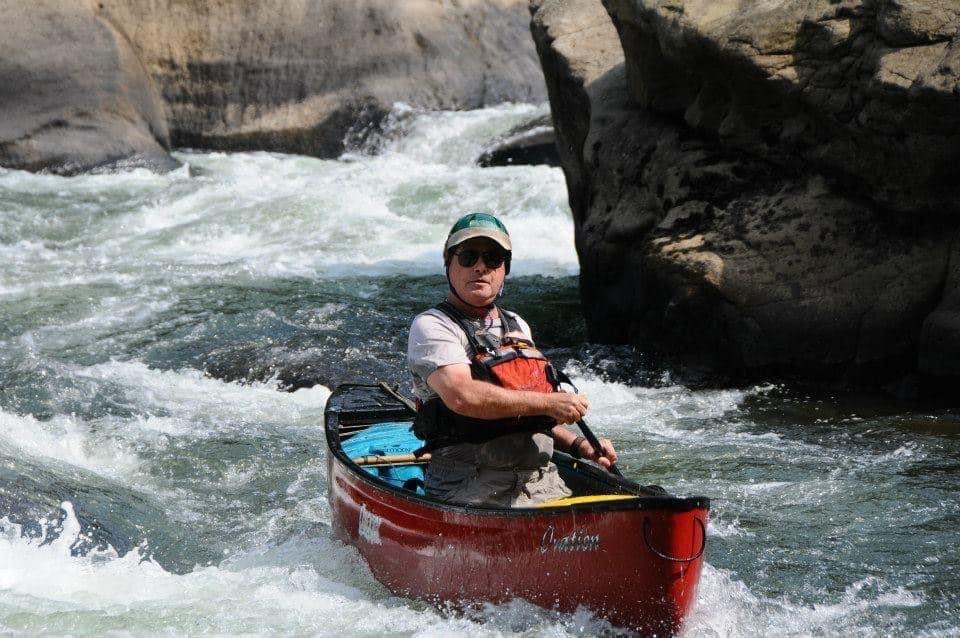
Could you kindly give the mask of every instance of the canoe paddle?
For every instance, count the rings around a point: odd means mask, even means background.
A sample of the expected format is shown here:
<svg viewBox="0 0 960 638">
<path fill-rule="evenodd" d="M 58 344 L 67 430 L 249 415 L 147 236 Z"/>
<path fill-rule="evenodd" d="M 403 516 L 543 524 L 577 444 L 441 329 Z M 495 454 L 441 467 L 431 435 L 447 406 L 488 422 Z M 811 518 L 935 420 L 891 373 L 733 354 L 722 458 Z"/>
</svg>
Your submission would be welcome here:
<svg viewBox="0 0 960 638">
<path fill-rule="evenodd" d="M 597 437 L 587 425 L 582 418 L 577 423 L 584 436 L 598 454 L 602 456 L 602 448 Z M 560 391 L 560 383 L 567 384 L 573 389 L 574 393 L 579 394 L 579 390 L 567 374 L 560 370 L 551 366 L 556 380 L 556 388 Z M 625 478 L 621 472 L 613 462 L 608 468 L 610 472 L 639 489 L 639 484 L 634 483 Z"/>
<path fill-rule="evenodd" d="M 608 470 L 617 477 L 622 486 L 628 489 L 638 496 L 645 495 L 651 495 L 655 496 L 667 493 L 662 487 L 655 485 L 642 486 L 638 483 L 625 477 L 616 466 L 612 462 Z M 576 423 L 583 433 L 588 442 L 593 446 L 595 450 L 602 450 L 598 439 L 582 419 Z"/>
<path fill-rule="evenodd" d="M 587 425 L 583 419 L 581 419 L 576 423 L 584 435 L 584 436 L 598 454 L 598 455 L 602 455 L 603 450 L 598 438 Z M 612 473 L 621 478 L 625 478 L 624 477 L 620 470 L 616 467 L 615 463 L 611 463 L 608 469 Z"/>
<path fill-rule="evenodd" d="M 415 403 L 411 399 L 399 393 L 399 385 L 392 388 L 384 381 L 379 381 L 378 384 L 384 391 L 402 403 L 415 417 L 418 413 Z"/>
</svg>

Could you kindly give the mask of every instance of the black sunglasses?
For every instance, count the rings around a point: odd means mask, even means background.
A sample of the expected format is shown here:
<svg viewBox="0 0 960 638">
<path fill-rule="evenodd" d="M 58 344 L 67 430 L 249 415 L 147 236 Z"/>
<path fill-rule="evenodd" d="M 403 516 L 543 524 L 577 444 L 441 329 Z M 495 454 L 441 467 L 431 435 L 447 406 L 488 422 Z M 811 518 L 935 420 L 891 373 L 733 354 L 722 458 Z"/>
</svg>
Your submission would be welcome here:
<svg viewBox="0 0 960 638">
<path fill-rule="evenodd" d="M 467 268 L 474 266 L 481 257 L 488 268 L 495 269 L 501 266 L 508 257 L 506 252 L 498 250 L 481 251 L 469 249 L 465 249 L 456 253 L 457 260 L 460 266 Z"/>
</svg>

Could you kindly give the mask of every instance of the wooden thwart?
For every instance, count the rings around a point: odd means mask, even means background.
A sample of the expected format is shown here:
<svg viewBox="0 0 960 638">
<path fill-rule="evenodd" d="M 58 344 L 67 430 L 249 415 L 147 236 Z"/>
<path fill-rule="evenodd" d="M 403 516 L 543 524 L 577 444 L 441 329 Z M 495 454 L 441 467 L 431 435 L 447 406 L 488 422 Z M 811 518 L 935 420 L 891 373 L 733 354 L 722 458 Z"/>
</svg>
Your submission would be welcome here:
<svg viewBox="0 0 960 638">
<path fill-rule="evenodd" d="M 430 460 L 432 455 L 429 453 L 425 453 L 420 456 L 416 456 L 410 452 L 410 454 L 394 455 L 366 455 L 353 458 L 352 461 L 358 465 L 365 466 L 373 465 L 377 466 L 386 465 L 397 465 L 408 464 L 425 463 Z"/>
</svg>

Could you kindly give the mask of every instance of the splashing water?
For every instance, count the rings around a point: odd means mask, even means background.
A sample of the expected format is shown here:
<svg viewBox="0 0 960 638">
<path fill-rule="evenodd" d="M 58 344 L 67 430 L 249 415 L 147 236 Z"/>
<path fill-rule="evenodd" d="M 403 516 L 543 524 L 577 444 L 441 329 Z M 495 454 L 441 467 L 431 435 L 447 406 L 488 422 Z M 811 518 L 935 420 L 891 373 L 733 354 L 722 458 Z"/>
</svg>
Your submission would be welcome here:
<svg viewBox="0 0 960 638">
<path fill-rule="evenodd" d="M 679 386 L 634 350 L 589 344 L 579 308 L 573 230 L 561 171 L 545 167 L 476 168 L 472 161 L 494 137 L 547 109 L 524 104 L 464 113 L 424 113 L 400 106 L 376 156 L 357 150 L 335 161 L 262 153 L 177 153 L 189 165 L 167 176 L 141 172 L 68 178 L 0 170 L 0 370 L 0 633 L 89 635 L 101 633 L 541 636 L 594 635 L 611 629 L 587 610 L 563 616 L 517 601 L 453 615 L 387 593 L 352 550 L 330 539 L 321 415 L 329 390 L 340 382 L 377 378 L 404 382 L 402 355 L 409 318 L 445 294 L 439 250 L 451 222 L 464 211 L 489 208 L 502 216 L 514 237 L 516 258 L 504 303 L 527 317 L 539 340 L 591 398 L 590 425 L 616 441 L 626 475 L 679 492 L 713 498 L 709 548 L 697 605 L 684 633 L 693 636 L 952 634 L 960 633 L 956 536 L 960 417 L 948 411 L 918 412 L 844 397 L 807 397 L 779 385 L 708 391 Z"/>
</svg>

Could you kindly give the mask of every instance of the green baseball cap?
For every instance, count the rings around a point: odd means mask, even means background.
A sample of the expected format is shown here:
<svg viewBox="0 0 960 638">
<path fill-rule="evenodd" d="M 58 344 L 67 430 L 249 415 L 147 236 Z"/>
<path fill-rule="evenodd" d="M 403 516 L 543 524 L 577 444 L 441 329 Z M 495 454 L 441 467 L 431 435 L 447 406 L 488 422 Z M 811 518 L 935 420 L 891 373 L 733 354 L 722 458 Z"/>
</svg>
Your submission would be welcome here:
<svg viewBox="0 0 960 638">
<path fill-rule="evenodd" d="M 507 229 L 499 219 L 490 213 L 482 212 L 473 212 L 465 215 L 458 219 L 450 230 L 444 246 L 444 255 L 448 254 L 451 249 L 467 240 L 478 237 L 485 237 L 494 241 L 508 252 L 512 251 L 512 244 Z"/>
</svg>

